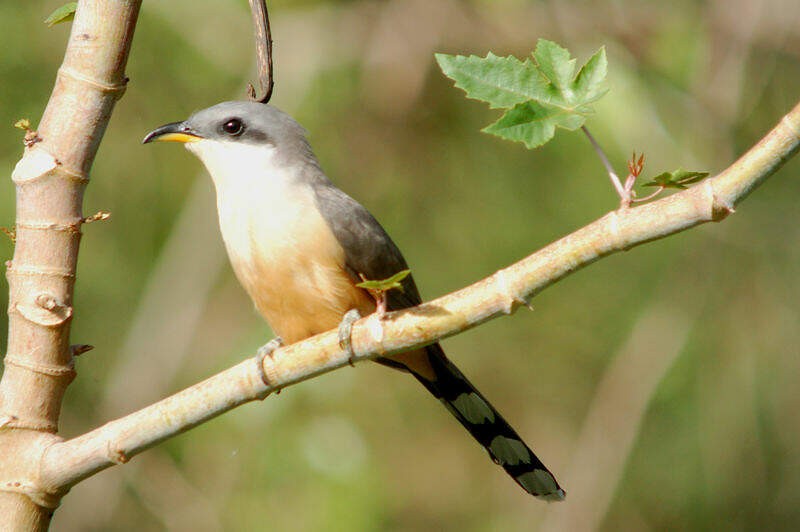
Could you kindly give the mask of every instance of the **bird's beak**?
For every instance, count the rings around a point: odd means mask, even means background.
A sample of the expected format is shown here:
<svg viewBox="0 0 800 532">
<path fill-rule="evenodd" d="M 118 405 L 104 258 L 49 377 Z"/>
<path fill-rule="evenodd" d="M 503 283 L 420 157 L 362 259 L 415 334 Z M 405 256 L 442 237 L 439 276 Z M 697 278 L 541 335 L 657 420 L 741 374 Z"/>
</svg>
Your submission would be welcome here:
<svg viewBox="0 0 800 532">
<path fill-rule="evenodd" d="M 152 131 L 145 136 L 142 142 L 144 144 L 156 141 L 167 142 L 174 142 L 187 143 L 199 141 L 203 138 L 184 122 L 174 122 L 162 126 Z"/>
</svg>

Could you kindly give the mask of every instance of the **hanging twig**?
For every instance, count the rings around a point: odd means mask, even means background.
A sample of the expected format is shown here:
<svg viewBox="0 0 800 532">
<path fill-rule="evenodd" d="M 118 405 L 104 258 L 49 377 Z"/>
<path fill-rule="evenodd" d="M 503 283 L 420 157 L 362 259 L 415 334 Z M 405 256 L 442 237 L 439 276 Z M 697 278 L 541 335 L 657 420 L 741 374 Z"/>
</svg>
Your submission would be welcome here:
<svg viewBox="0 0 800 532">
<path fill-rule="evenodd" d="M 587 128 L 584 126 L 581 128 L 589 140 L 607 171 L 612 184 L 620 197 L 621 201 L 623 207 L 628 207 L 629 201 L 625 204 L 628 199 L 626 192 L 607 156 L 599 144 L 591 134 Z"/>
<path fill-rule="evenodd" d="M 272 42 L 268 11 L 266 5 L 266 0 L 249 0 L 254 26 L 257 56 L 257 66 L 260 90 L 264 95 L 258 99 L 254 85 L 249 83 L 247 91 L 250 99 L 262 103 L 268 103 L 272 95 L 274 85 L 272 55 Z"/>
</svg>

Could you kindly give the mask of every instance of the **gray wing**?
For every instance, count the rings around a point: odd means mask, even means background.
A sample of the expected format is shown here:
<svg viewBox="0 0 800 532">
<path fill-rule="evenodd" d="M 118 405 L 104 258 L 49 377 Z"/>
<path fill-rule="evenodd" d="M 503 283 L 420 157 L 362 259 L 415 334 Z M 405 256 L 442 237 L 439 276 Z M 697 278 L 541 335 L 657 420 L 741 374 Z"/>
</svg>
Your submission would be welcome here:
<svg viewBox="0 0 800 532">
<path fill-rule="evenodd" d="M 362 205 L 329 182 L 321 182 L 313 185 L 318 208 L 345 252 L 346 268 L 355 283 L 361 282 L 360 273 L 370 280 L 383 280 L 409 267 L 399 249 L 380 224 Z M 387 293 L 387 305 L 389 310 L 397 310 L 421 304 L 421 298 L 412 276 L 408 275 L 402 282 L 403 290 L 392 290 Z"/>
</svg>

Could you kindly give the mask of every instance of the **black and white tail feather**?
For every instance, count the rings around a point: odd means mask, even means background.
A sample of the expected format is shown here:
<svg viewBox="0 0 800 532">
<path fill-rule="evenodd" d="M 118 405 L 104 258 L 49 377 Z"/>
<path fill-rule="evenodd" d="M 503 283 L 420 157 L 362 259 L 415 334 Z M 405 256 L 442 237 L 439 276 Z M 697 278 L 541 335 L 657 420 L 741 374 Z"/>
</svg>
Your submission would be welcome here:
<svg viewBox="0 0 800 532">
<path fill-rule="evenodd" d="M 447 358 L 438 343 L 424 348 L 436 378 L 432 381 L 399 361 L 385 358 L 375 360 L 385 365 L 410 372 L 436 397 L 441 400 L 448 409 L 480 444 L 487 450 L 493 461 L 501 466 L 527 492 L 546 501 L 564 500 L 565 494 L 552 474 L 504 419 Z M 316 161 L 311 155 L 309 167 L 317 179 L 310 179 L 321 212 L 345 252 L 347 269 L 354 283 L 361 282 L 362 277 L 375 280 L 385 279 L 409 267 L 400 251 L 382 227 L 366 209 L 323 176 Z M 404 289 L 387 291 L 388 310 L 398 310 L 418 305 L 422 301 L 412 275 L 408 275 L 401 282 Z"/>
<path fill-rule="evenodd" d="M 412 373 L 428 391 L 441 401 L 453 415 L 486 450 L 494 462 L 502 467 L 524 490 L 540 499 L 548 501 L 559 501 L 565 498 L 565 492 L 559 485 L 554 476 L 500 414 L 467 379 L 454 364 L 448 360 L 438 343 L 425 348 L 437 379 L 432 381 L 413 372 Z"/>
</svg>

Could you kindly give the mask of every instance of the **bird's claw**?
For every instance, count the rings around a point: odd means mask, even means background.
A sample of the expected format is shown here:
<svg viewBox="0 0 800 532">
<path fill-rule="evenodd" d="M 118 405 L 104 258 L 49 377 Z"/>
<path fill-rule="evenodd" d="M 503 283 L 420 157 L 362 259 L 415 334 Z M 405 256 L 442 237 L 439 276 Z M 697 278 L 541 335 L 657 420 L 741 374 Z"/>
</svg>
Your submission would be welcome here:
<svg viewBox="0 0 800 532">
<path fill-rule="evenodd" d="M 279 348 L 283 346 L 283 341 L 280 337 L 276 337 L 271 340 L 257 349 L 257 359 L 262 360 L 267 356 L 271 356 L 274 351 Z"/>
<path fill-rule="evenodd" d="M 351 336 L 353 324 L 362 317 L 360 313 L 357 309 L 350 309 L 343 317 L 342 321 L 339 326 L 338 335 L 339 347 L 348 354 L 349 365 L 354 366 L 355 354 L 352 347 Z"/>
<path fill-rule="evenodd" d="M 255 358 L 262 381 L 267 386 L 272 386 L 265 370 L 264 363 L 265 358 L 269 356 L 272 360 L 272 353 L 278 348 L 283 346 L 283 340 L 279 337 L 275 337 L 258 349 Z"/>
</svg>

